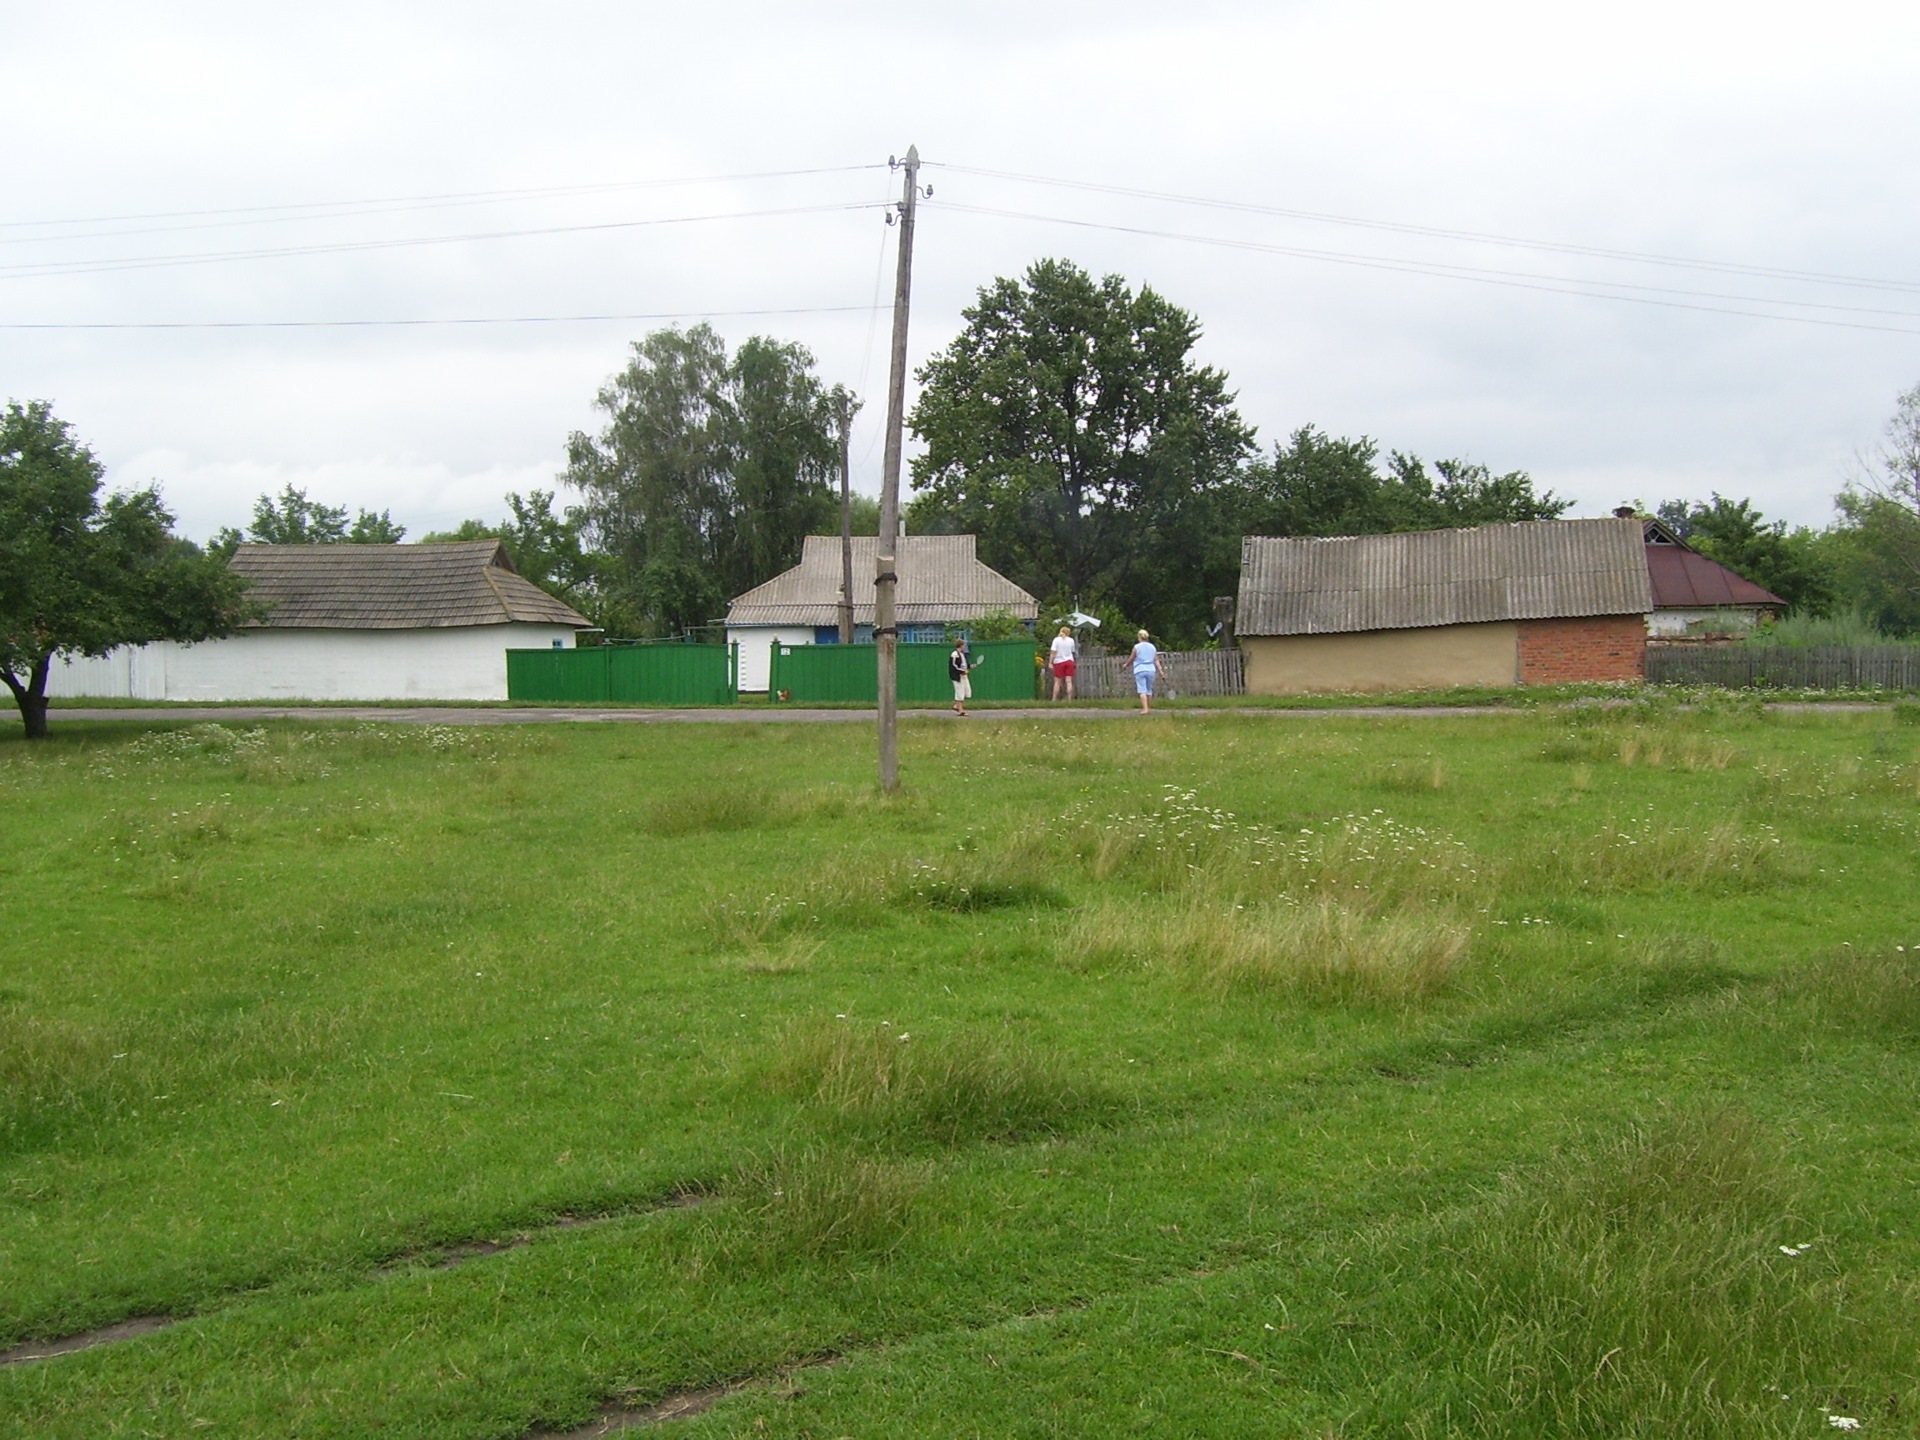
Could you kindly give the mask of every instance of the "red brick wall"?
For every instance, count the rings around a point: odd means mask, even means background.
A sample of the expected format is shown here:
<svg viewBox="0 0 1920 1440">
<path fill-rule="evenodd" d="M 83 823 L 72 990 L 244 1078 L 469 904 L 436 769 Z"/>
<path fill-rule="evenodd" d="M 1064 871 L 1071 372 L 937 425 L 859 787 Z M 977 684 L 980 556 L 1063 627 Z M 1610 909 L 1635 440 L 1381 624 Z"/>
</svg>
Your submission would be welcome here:
<svg viewBox="0 0 1920 1440">
<path fill-rule="evenodd" d="M 1518 681 L 1525 686 L 1588 681 L 1639 681 L 1645 679 L 1646 620 L 1641 614 L 1520 621 L 1518 628 Z"/>
</svg>

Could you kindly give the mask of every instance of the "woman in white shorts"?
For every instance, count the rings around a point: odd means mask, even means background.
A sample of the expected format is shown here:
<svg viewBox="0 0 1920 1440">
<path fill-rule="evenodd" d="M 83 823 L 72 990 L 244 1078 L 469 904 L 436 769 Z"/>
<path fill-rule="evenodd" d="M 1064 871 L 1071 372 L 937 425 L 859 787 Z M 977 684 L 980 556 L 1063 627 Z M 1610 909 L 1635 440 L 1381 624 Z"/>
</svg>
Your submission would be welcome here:
<svg viewBox="0 0 1920 1440">
<path fill-rule="evenodd" d="M 966 714 L 965 704 L 971 695 L 969 674 L 971 667 L 966 638 L 961 637 L 949 657 L 949 673 L 953 686 L 954 701 L 953 708 L 955 713 L 962 716 Z"/>
</svg>

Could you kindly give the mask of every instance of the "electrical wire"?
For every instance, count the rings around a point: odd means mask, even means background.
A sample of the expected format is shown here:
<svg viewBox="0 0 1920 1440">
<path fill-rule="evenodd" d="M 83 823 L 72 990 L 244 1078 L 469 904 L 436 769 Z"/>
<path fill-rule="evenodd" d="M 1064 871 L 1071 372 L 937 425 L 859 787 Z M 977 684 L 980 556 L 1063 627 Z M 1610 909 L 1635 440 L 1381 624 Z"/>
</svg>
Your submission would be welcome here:
<svg viewBox="0 0 1920 1440">
<path fill-rule="evenodd" d="M 572 198 L 645 189 L 805 177 L 887 168 L 877 162 L 871 164 L 596 184 L 367 198 L 347 201 L 311 202 L 201 210 L 169 211 L 75 218 L 66 220 L 0 221 L 0 231 L 91 224 L 116 224 L 140 220 L 189 219 L 210 216 L 246 216 L 258 218 L 208 221 L 204 224 L 45 236 L 0 236 L 0 244 L 36 243 L 232 226 L 291 222 L 536 200 Z"/>
<path fill-rule="evenodd" d="M 1766 278 L 1920 294 L 1920 281 L 1904 281 L 1762 266 L 1510 236 L 1300 210 L 1241 201 L 1183 195 L 1145 189 L 936 162 L 922 162 L 957 173 L 1025 183 L 1342 226 L 1500 246 L 1531 249 L 1644 264 L 1678 267 Z"/>
<path fill-rule="evenodd" d="M 22 331 L 319 329 L 336 328 L 393 328 L 649 321 L 867 312 L 872 306 L 844 305 L 695 311 L 442 318 L 229 321 L 88 322 L 0 322 L 0 330 Z"/>
<path fill-rule="evenodd" d="M 358 252 L 564 234 L 576 234 L 741 219 L 880 209 L 874 201 L 785 207 L 715 214 L 592 223 L 397 239 L 342 242 L 243 251 L 203 252 L 184 255 L 127 257 L 96 261 L 49 262 L 0 266 L 0 280 L 162 268 L 233 261 Z"/>
<path fill-rule="evenodd" d="M 950 201 L 942 207 L 946 212 L 972 214 L 1129 234 L 1367 268 L 1461 280 L 1543 292 L 1814 325 L 1902 334 L 1920 334 L 1920 328 L 1882 325 L 1804 315 L 1791 315 L 1657 298 L 1652 294 L 1610 294 L 1604 288 L 1656 291 L 1660 294 L 1732 299 L 1746 303 L 1820 309 L 1894 317 L 1920 317 L 1913 312 L 1871 309 L 1757 297 L 1718 296 L 1713 293 L 1634 286 L 1619 282 L 1532 275 L 1525 273 L 1305 248 L 975 206 Z"/>
</svg>

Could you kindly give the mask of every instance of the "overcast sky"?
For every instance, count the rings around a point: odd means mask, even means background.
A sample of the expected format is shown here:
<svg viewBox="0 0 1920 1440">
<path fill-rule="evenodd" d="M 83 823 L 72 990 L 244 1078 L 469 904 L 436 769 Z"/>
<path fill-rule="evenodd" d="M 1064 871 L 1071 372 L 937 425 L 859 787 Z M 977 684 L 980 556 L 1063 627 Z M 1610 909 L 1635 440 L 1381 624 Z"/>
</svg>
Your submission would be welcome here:
<svg viewBox="0 0 1920 1440">
<path fill-rule="evenodd" d="M 0 1 L 0 399 L 50 399 L 124 486 L 156 481 L 190 537 L 246 522 L 254 496 L 293 483 L 324 503 L 388 510 L 414 533 L 503 514 L 505 492 L 555 485 L 569 431 L 598 428 L 593 396 L 646 329 L 707 316 L 731 343 L 761 332 L 811 347 L 823 376 L 868 398 L 855 438 L 856 484 L 878 490 L 892 265 L 888 157 L 917 142 L 934 195 L 920 210 L 911 351 L 916 366 L 952 337 L 979 286 L 1049 255 L 1154 287 L 1203 321 L 1202 361 L 1224 369 L 1265 446 L 1307 423 L 1414 453 L 1524 470 L 1590 515 L 1632 499 L 1749 497 L 1769 516 L 1824 526 L 1834 493 L 1920 373 L 1920 5 L 1264 3 L 871 5 L 106 4 Z M 488 320 L 562 316 L 544 323 L 249 327 L 259 322 Z"/>
</svg>

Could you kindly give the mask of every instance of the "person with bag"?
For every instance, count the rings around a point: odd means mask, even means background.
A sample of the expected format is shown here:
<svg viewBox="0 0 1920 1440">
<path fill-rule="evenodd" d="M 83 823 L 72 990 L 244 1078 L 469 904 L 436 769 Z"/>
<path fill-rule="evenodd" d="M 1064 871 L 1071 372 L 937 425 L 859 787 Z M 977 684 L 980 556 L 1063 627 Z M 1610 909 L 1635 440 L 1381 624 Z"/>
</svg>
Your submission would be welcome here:
<svg viewBox="0 0 1920 1440">
<path fill-rule="evenodd" d="M 954 700 L 953 709 L 956 714 L 963 716 L 967 714 L 965 703 L 971 697 L 970 676 L 971 664 L 968 652 L 968 642 L 964 636 L 959 638 L 954 649 L 949 656 L 949 675 L 953 685 Z"/>
</svg>

